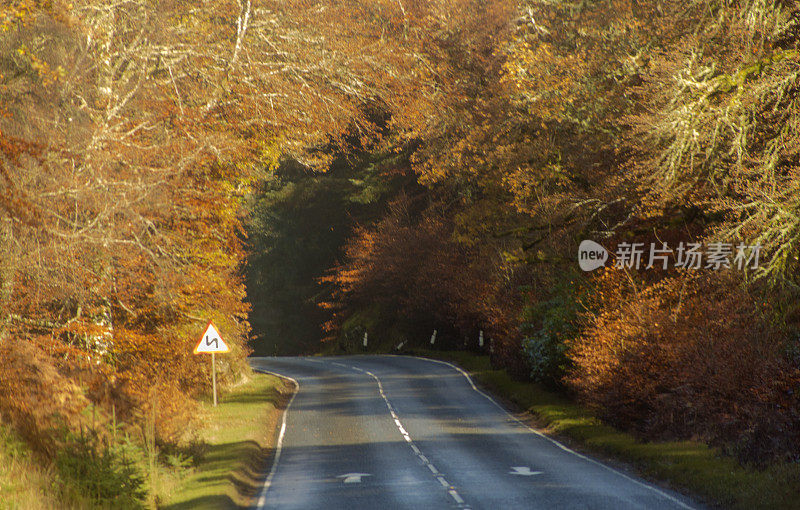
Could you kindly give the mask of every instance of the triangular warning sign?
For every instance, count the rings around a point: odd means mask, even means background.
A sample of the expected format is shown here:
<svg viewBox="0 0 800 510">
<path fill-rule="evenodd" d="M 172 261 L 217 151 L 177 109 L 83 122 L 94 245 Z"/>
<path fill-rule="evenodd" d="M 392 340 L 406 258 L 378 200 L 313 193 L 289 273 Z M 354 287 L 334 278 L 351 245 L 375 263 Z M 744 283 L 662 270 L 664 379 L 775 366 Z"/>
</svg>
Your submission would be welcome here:
<svg viewBox="0 0 800 510">
<path fill-rule="evenodd" d="M 222 339 L 219 333 L 211 321 L 209 321 L 206 329 L 194 350 L 194 354 L 205 353 L 224 353 L 229 352 L 229 348 Z"/>
</svg>

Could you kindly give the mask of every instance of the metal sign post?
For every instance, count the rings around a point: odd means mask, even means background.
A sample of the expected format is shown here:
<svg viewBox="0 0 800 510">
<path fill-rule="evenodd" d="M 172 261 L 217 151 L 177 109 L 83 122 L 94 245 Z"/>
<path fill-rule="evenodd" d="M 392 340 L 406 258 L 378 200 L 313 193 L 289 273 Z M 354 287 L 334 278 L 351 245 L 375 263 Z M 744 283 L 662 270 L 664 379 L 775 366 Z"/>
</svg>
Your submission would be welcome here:
<svg viewBox="0 0 800 510">
<path fill-rule="evenodd" d="M 212 374 L 212 380 L 213 402 L 213 406 L 216 407 L 217 405 L 217 396 L 216 381 L 215 358 L 215 352 L 211 352 Z"/>
</svg>

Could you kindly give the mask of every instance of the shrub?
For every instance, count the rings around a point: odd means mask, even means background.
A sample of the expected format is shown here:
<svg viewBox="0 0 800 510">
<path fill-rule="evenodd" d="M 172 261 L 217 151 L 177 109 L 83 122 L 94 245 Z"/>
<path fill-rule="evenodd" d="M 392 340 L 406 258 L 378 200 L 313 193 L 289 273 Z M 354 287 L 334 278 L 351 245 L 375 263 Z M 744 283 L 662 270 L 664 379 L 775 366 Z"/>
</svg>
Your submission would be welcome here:
<svg viewBox="0 0 800 510">
<path fill-rule="evenodd" d="M 523 333 L 529 334 L 522 342 L 523 351 L 530 368 L 530 376 L 534 381 L 551 386 L 559 386 L 570 365 L 570 360 L 567 355 L 567 341 L 576 336 L 580 331 L 579 302 L 575 290 L 561 290 L 555 297 L 526 308 L 523 315 Z"/>
<path fill-rule="evenodd" d="M 774 300 L 761 300 L 751 286 L 748 290 L 730 275 L 700 276 L 688 275 L 662 281 L 631 295 L 628 301 L 620 300 L 597 317 L 585 333 L 572 342 L 569 355 L 575 365 L 568 382 L 605 420 L 648 437 L 665 438 L 698 438 L 724 446 L 744 461 L 762 461 L 777 457 L 800 458 L 800 370 L 788 351 L 790 341 L 787 331 L 774 321 Z"/>
<path fill-rule="evenodd" d="M 142 455 L 140 450 L 131 442 L 126 439 L 107 448 L 101 447 L 93 437 L 82 435 L 70 439 L 56 457 L 56 467 L 63 480 L 69 481 L 71 485 L 79 490 L 98 507 L 114 507 L 124 509 L 143 508 L 146 495 L 144 477 L 135 461 Z"/>
<path fill-rule="evenodd" d="M 84 396 L 82 390 L 72 381 L 62 375 L 37 345 L 24 339 L 15 339 L 6 343 L 6 349 L 0 361 L 0 416 L 6 422 L 11 424 L 23 439 L 37 451 L 48 456 L 53 454 L 58 447 L 58 430 L 65 427 L 75 429 L 80 426 L 82 414 L 89 402 Z"/>
<path fill-rule="evenodd" d="M 566 356 L 566 345 L 558 339 L 548 334 L 540 332 L 532 338 L 523 339 L 523 351 L 527 357 L 527 361 L 530 366 L 530 375 L 532 380 L 541 383 L 551 386 L 558 385 L 563 377 L 566 366 L 569 360 Z"/>
</svg>

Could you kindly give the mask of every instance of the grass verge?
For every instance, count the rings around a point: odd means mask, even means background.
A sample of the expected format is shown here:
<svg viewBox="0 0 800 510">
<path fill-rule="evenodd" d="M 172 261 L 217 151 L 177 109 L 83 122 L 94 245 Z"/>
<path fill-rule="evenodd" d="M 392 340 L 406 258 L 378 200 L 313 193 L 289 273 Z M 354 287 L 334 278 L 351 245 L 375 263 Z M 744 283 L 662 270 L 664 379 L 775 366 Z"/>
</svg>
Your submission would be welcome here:
<svg viewBox="0 0 800 510">
<path fill-rule="evenodd" d="M 486 356 L 480 356 L 465 352 L 417 351 L 413 354 L 456 363 L 471 375 L 475 381 L 503 400 L 531 414 L 532 424 L 552 436 L 556 436 L 578 449 L 601 457 L 624 462 L 632 467 L 643 477 L 667 483 L 671 488 L 689 493 L 710 505 L 736 509 L 800 509 L 800 463 L 787 463 L 774 465 L 762 470 L 752 469 L 741 465 L 734 459 L 724 455 L 717 449 L 697 441 L 644 442 L 629 434 L 602 423 L 587 409 L 561 395 L 551 392 L 533 383 L 512 380 L 505 371 L 492 369 Z"/>
<path fill-rule="evenodd" d="M 224 395 L 215 409 L 210 403 L 203 403 L 206 425 L 200 433 L 200 438 L 207 447 L 189 475 L 184 478 L 165 504 L 158 507 L 171 510 L 196 509 L 227 509 L 250 508 L 261 487 L 263 476 L 287 391 L 285 384 L 281 379 L 270 375 L 254 374 L 251 380 Z"/>
<path fill-rule="evenodd" d="M 190 457 L 154 451 L 149 457 L 145 448 L 129 442 L 131 459 L 145 480 L 146 500 L 116 507 L 120 508 L 211 509 L 227 509 L 250 508 L 262 485 L 263 474 L 289 389 L 281 379 L 270 375 L 254 374 L 247 382 L 236 387 L 222 396 L 218 407 L 214 408 L 209 401 L 200 404 L 201 420 L 204 425 L 193 442 L 193 451 Z M 57 463 L 38 458 L 9 426 L 0 424 L 0 510 L 36 510 L 43 509 L 78 510 L 109 507 L 86 494 L 86 489 L 57 469 Z M 92 467 L 86 461 L 73 459 L 75 473 L 84 473 L 80 468 Z M 87 454 L 89 450 L 78 450 Z"/>
<path fill-rule="evenodd" d="M 24 510 L 38 508 L 56 508 L 58 499 L 53 493 L 56 487 L 53 481 L 54 473 L 50 470 L 43 468 L 31 458 L 31 453 L 26 445 L 5 425 L 0 425 L 0 509 Z"/>
</svg>

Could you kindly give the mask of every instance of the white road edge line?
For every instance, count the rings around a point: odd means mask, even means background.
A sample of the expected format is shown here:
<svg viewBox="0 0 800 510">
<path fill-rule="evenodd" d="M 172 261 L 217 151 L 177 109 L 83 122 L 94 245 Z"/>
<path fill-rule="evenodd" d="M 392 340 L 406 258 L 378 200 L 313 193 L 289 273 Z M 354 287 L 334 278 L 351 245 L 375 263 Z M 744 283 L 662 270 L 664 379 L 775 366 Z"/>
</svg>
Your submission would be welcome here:
<svg viewBox="0 0 800 510">
<path fill-rule="evenodd" d="M 266 502 L 266 497 L 269 490 L 278 465 L 282 449 L 283 441 L 286 429 L 288 412 L 291 405 L 300 390 L 300 384 L 296 379 L 280 374 L 259 368 L 253 368 L 254 371 L 269 374 L 284 379 L 289 380 L 295 385 L 295 389 L 286 407 L 283 412 L 281 427 L 275 449 L 275 453 L 270 471 L 267 476 L 264 483 L 255 508 L 258 509 L 263 507 Z"/>
<path fill-rule="evenodd" d="M 329 362 L 335 365 L 367 374 L 376 381 L 380 395 L 384 401 L 398 429 L 415 454 L 431 471 L 453 499 L 464 510 L 468 510 L 463 499 L 456 490 L 444 477 L 429 460 L 421 452 L 403 426 L 391 403 L 383 390 L 383 386 L 381 381 L 376 375 L 369 371 L 358 367 L 334 361 Z"/>
<path fill-rule="evenodd" d="M 549 441 L 563 450 L 572 454 L 586 461 L 599 466 L 627 480 L 652 491 L 664 498 L 687 510 L 696 510 L 695 508 L 653 486 L 638 480 L 598 461 L 577 452 L 571 449 L 554 439 L 534 429 L 515 416 L 491 396 L 477 387 L 468 373 L 456 365 L 445 361 L 408 355 L 387 355 L 389 356 L 402 357 L 421 360 L 446 365 L 458 371 L 466 378 L 473 390 L 479 393 L 508 415 L 512 419 L 536 435 Z"/>
</svg>

